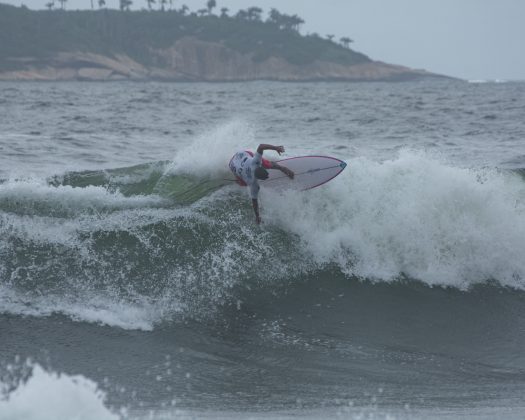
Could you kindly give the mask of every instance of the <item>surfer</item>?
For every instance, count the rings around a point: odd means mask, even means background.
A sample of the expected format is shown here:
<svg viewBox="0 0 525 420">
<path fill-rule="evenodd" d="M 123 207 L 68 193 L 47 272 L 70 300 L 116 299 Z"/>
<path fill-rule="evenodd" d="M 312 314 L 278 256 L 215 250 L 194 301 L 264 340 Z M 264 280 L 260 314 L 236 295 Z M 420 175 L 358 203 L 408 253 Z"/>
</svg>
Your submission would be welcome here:
<svg viewBox="0 0 525 420">
<path fill-rule="evenodd" d="M 268 144 L 260 144 L 255 154 L 250 151 L 241 151 L 236 153 L 229 162 L 229 167 L 237 179 L 237 183 L 242 186 L 248 186 L 250 190 L 250 195 L 256 218 L 256 223 L 260 225 L 261 219 L 259 212 L 258 195 L 260 187 L 257 180 L 266 180 L 269 177 L 268 170 L 279 170 L 293 180 L 295 172 L 274 162 L 265 159 L 262 157 L 264 150 L 274 150 L 280 155 L 285 151 L 284 146 L 276 146 Z"/>
</svg>

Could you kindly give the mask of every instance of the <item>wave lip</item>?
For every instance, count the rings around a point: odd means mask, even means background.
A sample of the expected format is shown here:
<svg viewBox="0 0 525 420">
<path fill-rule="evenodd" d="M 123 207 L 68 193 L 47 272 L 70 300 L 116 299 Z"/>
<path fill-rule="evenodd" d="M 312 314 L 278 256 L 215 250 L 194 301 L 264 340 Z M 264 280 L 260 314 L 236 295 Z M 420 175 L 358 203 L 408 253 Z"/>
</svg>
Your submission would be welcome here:
<svg viewBox="0 0 525 420">
<path fill-rule="evenodd" d="M 94 186 L 74 187 L 67 185 L 52 186 L 40 180 L 18 180 L 16 181 L 7 181 L 0 185 L 0 210 L 20 215 L 53 216 L 51 217 L 69 218 L 75 216 L 90 214 L 99 214 L 104 212 L 165 205 L 165 201 L 161 197 L 140 195 L 127 197 L 118 191 L 113 192 L 101 186 Z"/>
</svg>

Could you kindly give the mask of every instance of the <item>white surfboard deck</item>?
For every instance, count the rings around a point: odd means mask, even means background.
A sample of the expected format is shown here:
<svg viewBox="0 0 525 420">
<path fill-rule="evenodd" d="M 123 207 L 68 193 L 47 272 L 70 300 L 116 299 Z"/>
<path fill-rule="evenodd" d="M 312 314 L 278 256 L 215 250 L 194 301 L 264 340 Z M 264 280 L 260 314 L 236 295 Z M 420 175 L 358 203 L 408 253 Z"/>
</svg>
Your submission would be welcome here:
<svg viewBox="0 0 525 420">
<path fill-rule="evenodd" d="M 272 169 L 268 170 L 269 174 L 269 178 L 263 181 L 258 182 L 266 188 L 301 190 L 306 190 L 314 188 L 324 184 L 331 180 L 341 173 L 347 165 L 344 161 L 336 158 L 324 156 L 301 156 L 276 161 L 280 165 L 286 167 L 294 171 L 295 177 L 291 179 L 279 170 Z"/>
</svg>

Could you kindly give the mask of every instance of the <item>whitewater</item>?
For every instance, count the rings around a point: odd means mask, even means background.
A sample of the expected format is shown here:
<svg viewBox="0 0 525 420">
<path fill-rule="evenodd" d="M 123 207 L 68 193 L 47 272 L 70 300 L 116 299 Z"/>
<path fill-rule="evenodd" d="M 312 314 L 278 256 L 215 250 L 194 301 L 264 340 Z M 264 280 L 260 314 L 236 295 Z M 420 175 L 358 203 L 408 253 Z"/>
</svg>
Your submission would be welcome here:
<svg viewBox="0 0 525 420">
<path fill-rule="evenodd" d="M 0 107 L 0 342 L 0 418 L 97 418 L 272 418 L 340 416 L 346 418 L 520 418 L 525 412 L 525 328 L 525 84 L 427 81 L 406 83 L 218 84 L 103 83 L 1 83 Z M 264 190 L 260 196 L 263 224 L 257 227 L 246 191 L 232 182 L 226 163 L 237 150 L 255 149 L 259 143 L 284 144 L 288 157 L 309 154 L 334 156 L 349 163 L 344 172 L 328 184 L 307 192 Z M 56 393 L 67 396 L 54 402 Z"/>
</svg>

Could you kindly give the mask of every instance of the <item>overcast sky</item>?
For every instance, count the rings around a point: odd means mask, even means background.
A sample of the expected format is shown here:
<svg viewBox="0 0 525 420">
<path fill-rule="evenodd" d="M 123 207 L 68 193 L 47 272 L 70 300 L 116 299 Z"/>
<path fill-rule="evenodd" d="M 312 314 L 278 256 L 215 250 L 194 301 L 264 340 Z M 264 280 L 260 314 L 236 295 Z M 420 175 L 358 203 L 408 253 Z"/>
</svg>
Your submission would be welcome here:
<svg viewBox="0 0 525 420">
<path fill-rule="evenodd" d="M 354 40 L 352 48 L 368 55 L 373 59 L 467 79 L 482 79 L 525 80 L 525 0 L 217 0 L 216 14 L 221 7 L 229 7 L 230 13 L 253 6 L 260 6 L 266 14 L 273 7 L 284 13 L 298 15 L 306 21 L 301 30 L 303 34 L 315 32 L 323 36 L 333 34 L 338 39 L 345 35 Z M 0 2 L 17 5 L 24 4 L 32 9 L 42 9 L 49 0 L 0 0 Z M 192 10 L 204 8 L 207 0 L 173 0 L 174 9 L 186 4 Z M 68 0 L 66 9 L 76 9 L 90 8 L 91 0 Z M 134 0 L 133 8 L 139 9 L 147 6 L 146 0 Z M 105 0 L 110 8 L 118 8 L 118 0 Z"/>
</svg>

